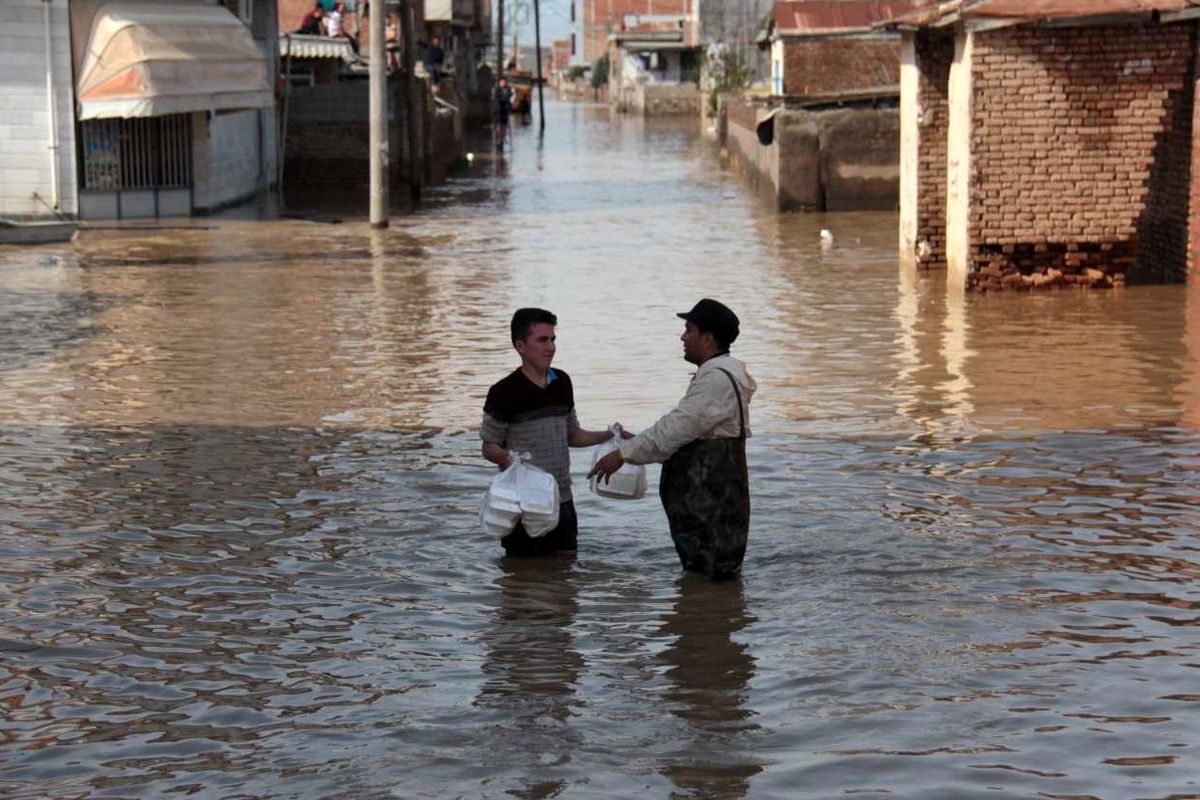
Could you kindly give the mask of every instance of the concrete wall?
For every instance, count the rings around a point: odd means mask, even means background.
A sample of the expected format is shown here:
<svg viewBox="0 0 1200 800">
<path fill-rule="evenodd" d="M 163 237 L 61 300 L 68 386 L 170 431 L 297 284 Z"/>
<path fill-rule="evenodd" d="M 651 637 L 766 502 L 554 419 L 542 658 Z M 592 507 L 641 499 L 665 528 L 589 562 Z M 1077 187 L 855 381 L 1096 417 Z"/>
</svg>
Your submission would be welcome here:
<svg viewBox="0 0 1200 800">
<path fill-rule="evenodd" d="M 871 210 L 894 210 L 898 208 L 899 188 L 899 112 L 895 109 L 840 109 L 820 112 L 808 112 L 810 124 L 816 128 L 820 144 L 821 179 L 827 211 Z M 785 135 L 784 145 L 790 140 Z"/>
<path fill-rule="evenodd" d="M 754 106 L 731 100 L 725 107 L 726 121 L 723 143 L 736 167 L 745 174 L 750 185 L 768 202 L 779 208 L 779 147 L 765 147 L 760 145 L 755 130 L 755 124 L 759 114 Z"/>
<path fill-rule="evenodd" d="M 976 34 L 972 59 L 971 134 L 971 189 L 967 223 L 971 260 L 968 285 L 977 288 L 1086 282 L 1104 284 L 1181 279 L 1185 276 L 1194 98 L 1193 25 L 1144 25 L 1055 28 L 1021 27 Z"/>
<path fill-rule="evenodd" d="M 44 3 L 39 0 L 3 0 L 0 4 L 0 62 L 3 66 L 3 90 L 0 94 L 0 216 L 23 218 L 51 217 L 55 190 L 54 169 L 57 164 L 57 185 L 60 197 L 60 211 L 72 217 L 78 213 L 77 173 L 75 155 L 73 83 L 67 4 L 66 0 L 54 0 L 51 4 L 51 60 L 53 75 L 55 121 L 53 128 L 46 74 L 47 59 L 45 42 Z M 57 159 L 51 149 L 53 129 L 58 133 Z M 34 197 L 35 193 L 46 201 L 42 203 Z"/>
<path fill-rule="evenodd" d="M 194 116 L 194 210 L 199 213 L 211 212 L 250 198 L 260 189 L 265 189 L 270 179 L 268 157 L 271 143 L 262 139 L 270 128 L 270 114 L 253 110 Z"/>
<path fill-rule="evenodd" d="M 701 97 L 698 89 L 693 83 L 684 84 L 645 84 L 638 87 L 635 93 L 635 109 L 644 116 L 667 116 L 680 115 L 699 116 Z"/>
<path fill-rule="evenodd" d="M 366 207 L 369 197 L 369 153 L 368 84 L 365 80 L 307 87 L 292 87 L 285 144 L 283 189 L 287 204 L 316 205 L 347 203 L 352 207 Z M 401 168 L 408 160 L 403 97 L 395 95 L 401 84 L 393 80 L 393 95 L 389 103 L 389 121 L 390 185 L 394 194 L 407 188 L 408 180 Z"/>
<path fill-rule="evenodd" d="M 369 194 L 368 81 L 349 81 L 328 85 L 293 88 L 285 150 L 284 191 L 290 205 L 365 207 Z M 395 76 L 390 80 L 389 121 L 389 184 L 395 209 L 405 205 L 415 175 L 422 180 L 440 180 L 451 166 L 461 158 L 463 147 L 463 123 L 460 115 L 434 111 L 427 83 L 421 80 L 423 104 L 417 121 L 424 143 L 424 159 L 414 166 L 410 157 L 402 78 Z M 451 90 L 451 80 L 442 84 L 451 102 L 462 108 L 462 98 Z"/>
<path fill-rule="evenodd" d="M 732 102 L 727 106 L 727 129 L 725 145 L 731 157 L 750 180 L 780 210 L 848 211 L 853 210 L 894 210 L 899 204 L 899 113 L 894 109 L 842 109 L 819 111 L 781 111 L 774 116 L 772 144 L 760 145 L 755 126 L 766 111 L 746 103 Z"/>
<path fill-rule="evenodd" d="M 899 239 L 898 244 L 900 261 L 903 268 L 910 269 L 917 267 L 918 199 L 921 191 L 918 169 L 920 146 L 920 127 L 918 117 L 918 100 L 920 77 L 916 54 L 915 37 L 911 32 L 906 32 L 903 37 L 900 73 L 900 192 Z"/>
<path fill-rule="evenodd" d="M 899 64 L 900 40 L 898 36 L 869 35 L 857 37 L 819 38 L 813 37 L 783 39 L 782 93 L 791 96 L 818 96 L 878 87 L 895 87 L 899 82 Z"/>
</svg>

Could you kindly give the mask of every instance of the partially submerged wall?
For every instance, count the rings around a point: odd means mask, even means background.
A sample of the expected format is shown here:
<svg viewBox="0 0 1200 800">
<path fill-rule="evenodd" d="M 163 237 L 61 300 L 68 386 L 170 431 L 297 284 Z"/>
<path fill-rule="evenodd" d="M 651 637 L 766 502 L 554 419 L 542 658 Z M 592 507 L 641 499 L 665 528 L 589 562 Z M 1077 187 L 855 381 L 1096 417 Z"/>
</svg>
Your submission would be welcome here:
<svg viewBox="0 0 1200 800">
<path fill-rule="evenodd" d="M 699 116 L 701 97 L 697 85 L 690 83 L 681 84 L 646 84 L 639 86 L 635 103 L 639 112 L 646 117 L 679 115 Z"/>
<path fill-rule="evenodd" d="M 766 112 L 764 108 L 736 100 L 728 104 L 726 147 L 734 161 L 780 210 L 848 211 L 853 210 L 896 210 L 899 187 L 899 115 L 895 109 L 840 109 L 817 111 L 780 111 L 774 115 L 772 143 L 761 145 L 755 128 Z"/>
<path fill-rule="evenodd" d="M 288 204 L 358 207 L 368 204 L 370 182 L 368 88 L 367 81 L 347 81 L 327 85 L 293 88 L 289 103 L 285 151 L 284 192 Z M 389 184 L 393 205 L 400 206 L 407 200 L 414 175 L 439 180 L 462 155 L 462 115 L 445 109 L 435 114 L 432 99 L 423 81 L 418 123 L 425 146 L 423 163 L 414 165 L 410 156 L 403 79 L 395 76 L 389 82 Z"/>
</svg>

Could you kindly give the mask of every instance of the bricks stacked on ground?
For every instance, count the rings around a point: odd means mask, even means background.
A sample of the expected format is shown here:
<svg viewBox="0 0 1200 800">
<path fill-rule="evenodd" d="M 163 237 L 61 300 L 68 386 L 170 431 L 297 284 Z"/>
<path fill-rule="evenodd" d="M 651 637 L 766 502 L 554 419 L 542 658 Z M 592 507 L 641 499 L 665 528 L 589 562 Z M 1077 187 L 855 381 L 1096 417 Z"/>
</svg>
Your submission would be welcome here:
<svg viewBox="0 0 1200 800">
<path fill-rule="evenodd" d="M 946 263 L 946 220 L 947 142 L 949 123 L 948 94 L 949 73 L 954 54 L 953 36 L 923 29 L 916 34 L 915 47 L 919 78 L 918 105 L 919 138 L 917 220 L 918 264 L 923 267 L 944 267 Z"/>
<path fill-rule="evenodd" d="M 883 40 L 876 38 L 798 39 L 786 39 L 784 44 L 783 93 L 790 96 L 821 96 L 872 88 L 893 87 L 899 84 L 899 64 L 900 42 L 897 38 Z"/>
<path fill-rule="evenodd" d="M 1061 286 L 1120 286 L 1129 278 L 1145 281 L 1183 279 L 1186 260 L 1193 95 L 1191 68 L 1191 25 L 1140 25 L 1057 28 L 1018 27 L 976 34 L 973 65 L 972 182 L 970 216 L 971 265 L 967 285 L 978 290 Z"/>
</svg>

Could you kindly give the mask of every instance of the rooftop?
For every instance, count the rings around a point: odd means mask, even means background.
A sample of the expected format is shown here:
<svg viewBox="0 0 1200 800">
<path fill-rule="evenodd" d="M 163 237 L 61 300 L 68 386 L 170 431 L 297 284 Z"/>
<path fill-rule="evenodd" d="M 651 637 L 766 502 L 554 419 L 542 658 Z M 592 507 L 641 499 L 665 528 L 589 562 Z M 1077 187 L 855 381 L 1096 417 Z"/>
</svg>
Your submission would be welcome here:
<svg viewBox="0 0 1200 800">
<path fill-rule="evenodd" d="M 920 0 L 776 0 L 772 12 L 772 26 L 777 35 L 827 35 L 841 33 L 869 31 L 878 23 L 914 10 L 920 5 Z"/>
<path fill-rule="evenodd" d="M 900 14 L 880 24 L 885 27 L 898 26 L 940 26 L 963 20 L 992 20 L 1001 19 L 1022 22 L 1033 22 L 1135 14 L 1166 13 L 1179 12 L 1200 7 L 1200 0 L 947 0 L 940 2 L 933 0 L 910 12 Z"/>
</svg>

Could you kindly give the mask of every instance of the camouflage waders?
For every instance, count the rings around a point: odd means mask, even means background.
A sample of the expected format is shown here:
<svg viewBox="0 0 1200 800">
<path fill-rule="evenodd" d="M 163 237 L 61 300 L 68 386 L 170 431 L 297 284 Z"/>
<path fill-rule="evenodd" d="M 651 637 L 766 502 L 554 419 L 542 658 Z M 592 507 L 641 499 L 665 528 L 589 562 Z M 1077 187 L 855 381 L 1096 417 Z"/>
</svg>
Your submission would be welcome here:
<svg viewBox="0 0 1200 800">
<path fill-rule="evenodd" d="M 672 539 L 684 569 L 704 573 L 714 580 L 733 577 L 741 567 L 747 543 L 750 514 L 748 473 L 745 450 L 745 422 L 739 389 L 731 373 L 721 368 L 733 384 L 739 412 L 740 434 L 737 438 L 702 439 L 691 442 L 678 450 L 664 462 L 660 479 L 660 497 L 668 519 Z"/>
</svg>

